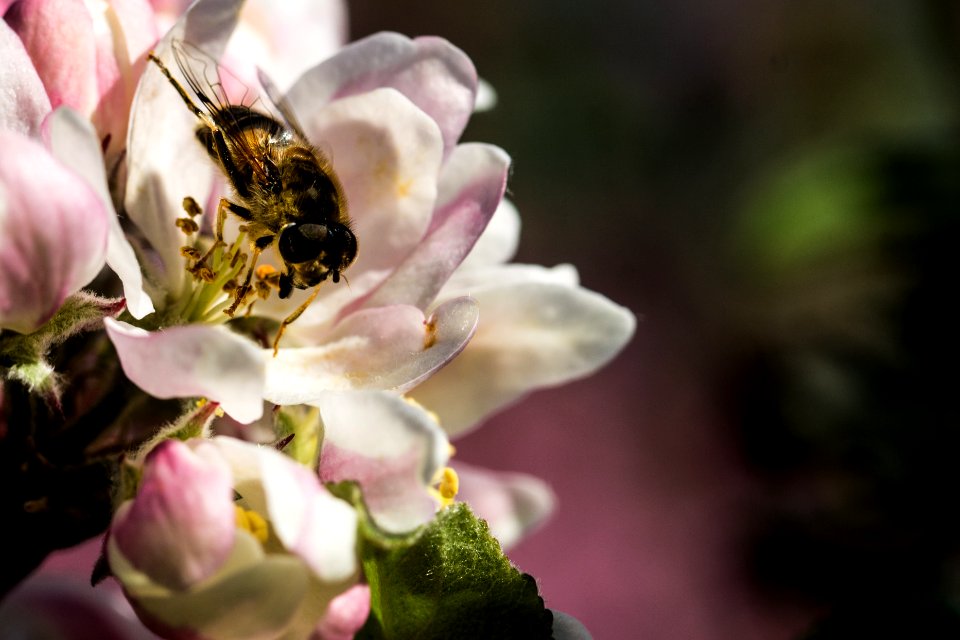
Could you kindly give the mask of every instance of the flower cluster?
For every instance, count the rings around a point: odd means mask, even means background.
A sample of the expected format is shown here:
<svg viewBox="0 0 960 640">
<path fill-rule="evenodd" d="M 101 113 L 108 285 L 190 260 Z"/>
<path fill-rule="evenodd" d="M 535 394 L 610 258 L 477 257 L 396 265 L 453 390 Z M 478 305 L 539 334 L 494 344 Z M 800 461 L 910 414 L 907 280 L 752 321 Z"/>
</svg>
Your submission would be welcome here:
<svg viewBox="0 0 960 640">
<path fill-rule="evenodd" d="M 295 3 L 267 20 L 258 2 L 200 0 L 188 8 L 136 1 L 24 0 L 5 4 L 0 30 L 0 362 L 6 381 L 59 407 L 71 376 L 53 348 L 79 333 L 107 336 L 124 375 L 142 397 L 180 400 L 181 416 L 117 456 L 117 497 L 104 558 L 143 622 L 166 637 L 351 637 L 371 614 L 371 570 L 364 546 L 409 543 L 455 498 L 473 505 L 503 546 L 509 546 L 550 512 L 554 500 L 547 486 L 533 478 L 467 469 L 451 460 L 450 441 L 530 391 L 587 375 L 613 357 L 630 337 L 635 322 L 630 312 L 579 286 L 574 268 L 509 264 L 517 244 L 520 218 L 504 195 L 510 159 L 501 148 L 459 140 L 477 103 L 478 77 L 467 55 L 443 39 L 383 33 L 343 46 L 343 8 L 338 2 Z M 221 198 L 232 199 L 228 183 L 194 136 L 199 121 L 149 52 L 177 72 L 170 55 L 183 42 L 229 68 L 209 90 L 250 105 L 242 90 L 260 82 L 278 93 L 310 143 L 330 158 L 343 190 L 360 250 L 344 281 L 279 299 L 267 275 L 284 269 L 283 260 L 264 252 L 255 284 L 259 293 L 234 316 L 225 314 L 254 251 L 241 224 L 228 219 L 222 246 L 210 234 Z M 316 296 L 273 348 L 271 335 L 311 295 Z M 235 437 L 216 434 L 232 423 Z"/>
</svg>

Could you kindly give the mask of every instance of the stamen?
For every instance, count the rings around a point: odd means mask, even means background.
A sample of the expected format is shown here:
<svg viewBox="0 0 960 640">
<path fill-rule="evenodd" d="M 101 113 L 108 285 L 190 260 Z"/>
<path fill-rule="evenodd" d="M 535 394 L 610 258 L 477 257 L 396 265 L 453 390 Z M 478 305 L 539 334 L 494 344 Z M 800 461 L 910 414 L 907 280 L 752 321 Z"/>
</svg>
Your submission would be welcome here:
<svg viewBox="0 0 960 640">
<path fill-rule="evenodd" d="M 196 221 L 190 218 L 183 217 L 176 219 L 175 224 L 185 235 L 191 235 L 199 231 L 199 226 Z"/>
<path fill-rule="evenodd" d="M 202 214 L 202 210 L 194 198 L 190 196 L 187 196 L 183 198 L 182 206 L 185 212 L 192 218 L 200 216 Z"/>
<path fill-rule="evenodd" d="M 236 526 L 249 532 L 262 544 L 266 543 L 269 536 L 269 525 L 263 517 L 258 513 L 235 504 L 235 518 Z"/>
<path fill-rule="evenodd" d="M 438 472 L 438 478 L 435 482 L 438 486 L 431 491 L 439 503 L 441 508 L 447 507 L 454 503 L 459 489 L 459 478 L 455 470 L 450 467 L 445 467 Z"/>
</svg>

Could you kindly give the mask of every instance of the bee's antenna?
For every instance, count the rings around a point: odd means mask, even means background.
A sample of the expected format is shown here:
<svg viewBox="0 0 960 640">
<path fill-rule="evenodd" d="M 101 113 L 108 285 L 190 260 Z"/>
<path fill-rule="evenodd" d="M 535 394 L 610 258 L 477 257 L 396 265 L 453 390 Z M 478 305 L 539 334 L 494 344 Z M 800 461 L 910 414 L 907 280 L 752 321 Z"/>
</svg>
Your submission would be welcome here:
<svg viewBox="0 0 960 640">
<path fill-rule="evenodd" d="M 147 58 L 156 64 L 160 70 L 174 87 L 190 110 L 200 119 L 206 121 L 206 115 L 193 101 L 179 82 L 174 78 L 166 65 L 152 51 L 147 54 Z"/>
</svg>

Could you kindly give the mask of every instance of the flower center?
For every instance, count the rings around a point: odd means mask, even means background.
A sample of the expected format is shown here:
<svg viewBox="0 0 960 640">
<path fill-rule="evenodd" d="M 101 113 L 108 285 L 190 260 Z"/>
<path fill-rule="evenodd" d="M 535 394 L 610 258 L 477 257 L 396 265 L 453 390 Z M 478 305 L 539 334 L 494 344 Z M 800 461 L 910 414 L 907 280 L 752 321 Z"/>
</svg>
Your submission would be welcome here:
<svg viewBox="0 0 960 640">
<path fill-rule="evenodd" d="M 265 544 L 269 536 L 269 524 L 261 515 L 254 511 L 235 505 L 235 521 L 238 528 L 246 530 L 254 536 L 261 544 Z"/>
<path fill-rule="evenodd" d="M 248 260 L 248 255 L 243 249 L 246 235 L 244 227 L 230 245 L 216 239 L 204 252 L 199 238 L 193 238 L 191 243 L 180 248 L 185 261 L 185 269 L 190 275 L 189 293 L 183 297 L 177 308 L 177 316 L 186 323 L 220 324 L 230 320 L 233 316 L 223 312 L 234 302 L 239 278 Z M 253 303 L 258 299 L 266 299 L 273 288 L 277 288 L 280 274 L 267 265 L 263 265 L 256 270 L 256 280 L 250 292 L 256 295 L 243 298 L 243 303 L 247 305 L 247 316 L 252 310 Z M 202 213 L 200 207 L 192 197 L 186 197 L 182 205 L 188 216 L 176 219 L 176 226 L 189 238 L 198 233 L 200 226 L 196 220 Z"/>
</svg>

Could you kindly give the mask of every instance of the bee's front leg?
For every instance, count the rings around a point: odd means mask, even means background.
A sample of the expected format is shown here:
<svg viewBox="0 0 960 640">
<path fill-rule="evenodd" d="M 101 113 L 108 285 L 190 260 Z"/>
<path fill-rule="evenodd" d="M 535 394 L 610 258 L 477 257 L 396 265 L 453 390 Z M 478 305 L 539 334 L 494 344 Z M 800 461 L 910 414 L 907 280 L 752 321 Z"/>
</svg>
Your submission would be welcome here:
<svg viewBox="0 0 960 640">
<path fill-rule="evenodd" d="M 262 251 L 261 247 L 257 246 L 253 249 L 253 254 L 243 283 L 236 289 L 233 303 L 227 308 L 223 312 L 232 317 L 238 308 L 244 301 L 251 289 L 251 283 L 256 264 Z"/>
</svg>

